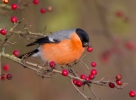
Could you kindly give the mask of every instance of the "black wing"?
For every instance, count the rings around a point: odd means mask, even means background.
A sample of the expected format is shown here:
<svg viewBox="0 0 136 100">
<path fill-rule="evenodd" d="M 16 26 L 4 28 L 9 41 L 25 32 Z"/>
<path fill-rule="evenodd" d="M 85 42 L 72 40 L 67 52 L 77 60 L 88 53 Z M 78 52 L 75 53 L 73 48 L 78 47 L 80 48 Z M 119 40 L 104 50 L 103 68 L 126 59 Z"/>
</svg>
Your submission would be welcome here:
<svg viewBox="0 0 136 100">
<path fill-rule="evenodd" d="M 54 41 L 50 41 L 48 36 L 45 37 L 41 38 L 40 38 L 36 40 L 36 41 L 31 43 L 25 46 L 32 46 L 37 44 L 42 45 L 46 43 L 56 43 L 61 42 L 55 39 L 52 40 Z"/>
<path fill-rule="evenodd" d="M 21 58 L 25 59 L 33 55 L 34 54 L 39 52 L 38 48 L 37 50 L 36 48 L 35 50 L 28 52 L 18 56 L 18 58 L 23 59 Z"/>
</svg>

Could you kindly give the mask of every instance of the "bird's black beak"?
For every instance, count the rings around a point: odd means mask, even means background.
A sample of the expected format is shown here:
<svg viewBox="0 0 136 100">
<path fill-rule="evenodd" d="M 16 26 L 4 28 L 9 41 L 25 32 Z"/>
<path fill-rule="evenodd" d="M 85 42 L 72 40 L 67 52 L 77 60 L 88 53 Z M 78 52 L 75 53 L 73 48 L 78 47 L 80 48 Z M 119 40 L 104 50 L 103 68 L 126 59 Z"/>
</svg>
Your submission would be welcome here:
<svg viewBox="0 0 136 100">
<path fill-rule="evenodd" d="M 84 42 L 86 43 L 83 43 L 83 47 L 89 47 L 89 43 L 88 42 Z"/>
</svg>

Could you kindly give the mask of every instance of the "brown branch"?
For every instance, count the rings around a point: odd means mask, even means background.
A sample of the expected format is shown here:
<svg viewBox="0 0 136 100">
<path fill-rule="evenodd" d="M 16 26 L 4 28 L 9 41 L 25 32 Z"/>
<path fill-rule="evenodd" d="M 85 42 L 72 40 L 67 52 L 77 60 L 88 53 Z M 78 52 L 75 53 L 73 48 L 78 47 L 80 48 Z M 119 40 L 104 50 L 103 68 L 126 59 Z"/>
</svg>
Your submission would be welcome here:
<svg viewBox="0 0 136 100">
<path fill-rule="evenodd" d="M 20 59 L 16 57 L 13 55 L 6 54 L 3 52 L 1 53 L 0 53 L 2 57 L 8 58 L 9 59 L 25 67 L 33 70 L 36 71 L 36 72 L 40 70 L 44 71 L 48 70 L 47 67 L 41 66 L 37 64 L 26 61 L 27 62 L 23 63 L 22 59 Z M 101 86 L 108 86 L 106 85 L 112 81 L 104 81 L 105 78 L 100 79 L 102 80 L 96 81 L 92 80 L 88 81 L 85 80 L 70 74 L 68 74 L 68 77 L 72 79 L 76 79 L 81 81 L 85 83 L 93 84 Z M 128 84 L 126 83 L 125 83 L 121 86 L 119 86 L 115 83 L 117 82 L 111 82 L 115 84 L 116 88 L 121 89 L 125 86 Z M 52 69 L 53 72 L 56 73 L 61 74 L 62 72 L 61 71 L 56 69 Z"/>
<path fill-rule="evenodd" d="M 25 32 L 19 31 L 15 31 L 7 30 L 7 32 L 16 34 L 23 35 L 29 35 L 42 36 L 47 36 L 45 34 L 41 33 L 34 33 L 30 31 Z"/>
<path fill-rule="evenodd" d="M 53 73 L 62 74 L 62 71 L 60 70 L 54 69 L 50 69 L 47 67 L 38 65 L 38 64 L 26 61 L 22 61 L 24 60 L 18 58 L 13 55 L 6 54 L 3 52 L 0 53 L 1 57 L 4 57 L 9 59 L 21 65 L 26 68 L 30 69 L 34 71 L 40 76 L 43 78 L 52 78 L 52 75 L 54 74 L 48 75 L 49 72 Z M 117 85 L 115 81 L 113 82 L 111 80 L 109 81 L 103 81 L 108 77 L 105 77 L 99 80 L 100 81 L 95 81 L 93 80 L 87 81 L 83 79 L 82 79 L 76 75 L 74 74 L 73 76 L 73 73 L 69 73 L 67 77 L 69 77 L 71 80 L 72 84 L 77 91 L 87 100 L 91 100 L 92 99 L 88 97 L 81 92 L 78 88 L 79 87 L 77 87 L 73 84 L 72 80 L 75 79 L 82 81 L 85 86 L 87 84 L 88 85 L 90 90 L 96 99 L 97 100 L 99 100 L 95 95 L 92 89 L 90 88 L 91 84 L 97 85 L 100 86 L 108 86 L 108 85 L 110 82 L 114 83 L 116 88 L 118 89 L 122 89 L 123 87 L 127 85 L 127 83 L 122 83 L 124 84 L 120 86 L 118 85 Z"/>
<path fill-rule="evenodd" d="M 18 4 L 18 8 L 15 10 L 18 11 L 23 10 L 32 5 L 32 2 L 19 2 Z M 1 2 L 0 7 L 1 9 L 12 10 L 11 5 L 2 3 Z"/>
<path fill-rule="evenodd" d="M 25 31 L 24 32 L 20 31 L 14 31 L 14 29 L 21 21 L 17 23 L 15 23 L 15 25 L 13 27 L 8 30 L 5 30 L 9 33 L 11 34 L 7 35 L 5 39 L 3 40 L 5 41 L 0 41 L 1 42 L 0 47 L 1 47 L 7 43 L 11 44 L 15 44 L 8 41 L 10 37 L 14 34 L 21 36 L 28 40 L 30 40 L 25 37 L 28 35 L 41 36 L 43 37 L 46 36 L 47 32 L 45 35 L 43 31 L 43 33 L 34 33 L 25 28 L 24 27 Z M 1 31 L 1 27 L 0 29 Z"/>
</svg>

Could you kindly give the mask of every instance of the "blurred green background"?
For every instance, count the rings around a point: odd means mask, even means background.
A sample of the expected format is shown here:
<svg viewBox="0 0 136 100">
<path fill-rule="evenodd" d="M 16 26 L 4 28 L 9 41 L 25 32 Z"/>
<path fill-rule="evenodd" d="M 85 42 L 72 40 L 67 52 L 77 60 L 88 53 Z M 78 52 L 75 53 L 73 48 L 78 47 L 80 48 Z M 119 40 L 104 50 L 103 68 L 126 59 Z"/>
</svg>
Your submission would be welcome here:
<svg viewBox="0 0 136 100">
<path fill-rule="evenodd" d="M 14 29 L 17 30 L 23 31 L 23 25 L 27 23 L 32 26 L 29 31 L 36 32 L 43 32 L 45 26 L 47 26 L 46 31 L 48 33 L 57 31 L 65 29 L 77 28 L 78 27 L 83 29 L 89 34 L 90 38 L 90 45 L 93 46 L 94 50 L 92 53 L 87 53 L 86 59 L 90 62 L 84 62 L 91 68 L 90 61 L 97 61 L 97 65 L 96 69 L 98 70 L 98 74 L 94 80 L 98 80 L 105 76 L 115 77 L 116 74 L 120 73 L 123 77 L 123 82 L 130 83 L 121 90 L 116 89 L 112 89 L 108 87 L 101 87 L 92 85 L 93 90 L 94 90 L 96 95 L 102 99 L 100 100 L 133 100 L 136 98 L 130 98 L 128 93 L 132 89 L 136 90 L 136 84 L 135 86 L 136 81 L 135 76 L 136 78 L 136 67 L 135 58 L 136 60 L 135 50 L 131 51 L 124 47 L 124 42 L 130 40 L 135 46 L 136 38 L 136 33 L 135 35 L 136 29 L 135 27 L 136 23 L 136 8 L 135 3 L 136 5 L 136 0 L 38 0 L 40 1 L 38 5 L 33 5 L 20 12 L 12 11 L 12 10 L 7 13 L 11 16 L 13 15 L 16 16 L 21 20 L 24 18 L 23 22 Z M 34 72 L 28 69 L 26 69 L 19 65 L 7 59 L 2 58 L 2 64 L 9 64 L 11 69 L 7 72 L 2 73 L 10 73 L 13 75 L 13 79 L 9 81 L 10 80 L 0 81 L 0 100 L 60 100 L 84 100 L 84 98 L 78 94 L 72 85 L 69 78 L 64 77 L 60 75 L 55 75 L 55 77 L 51 79 L 43 79 Z M 31 50 L 36 47 L 27 48 L 24 46 L 30 42 L 22 38 L 18 38 L 15 34 L 10 40 L 12 42 L 17 42 L 17 44 L 7 47 L 5 51 L 7 53 L 12 54 L 13 50 L 17 49 L 22 53 Z M 120 49 L 115 53 L 113 53 L 109 60 L 105 63 L 101 60 L 101 56 L 105 50 L 107 50 L 112 47 L 116 47 Z M 0 15 L 0 28 L 11 28 L 13 25 L 8 18 L 1 14 Z M 89 75 L 89 70 L 85 71 L 81 65 L 77 65 L 74 69 L 80 74 L 84 73 Z M 53 11 L 42 14 L 40 12 L 40 8 L 43 7 L 47 8 L 49 6 L 53 7 Z M 88 96 L 94 98 L 87 88 L 86 86 L 84 90 L 81 86 L 81 90 Z M 17 0 L 10 0 L 9 5 L 13 3 L 17 3 Z M 118 38 L 120 42 L 119 43 L 115 41 L 115 38 Z M 5 37 L 0 35 L 0 39 L 4 39 Z M 30 0 L 22 0 L 25 1 L 32 1 Z M 119 52 L 123 52 L 123 55 Z"/>
</svg>

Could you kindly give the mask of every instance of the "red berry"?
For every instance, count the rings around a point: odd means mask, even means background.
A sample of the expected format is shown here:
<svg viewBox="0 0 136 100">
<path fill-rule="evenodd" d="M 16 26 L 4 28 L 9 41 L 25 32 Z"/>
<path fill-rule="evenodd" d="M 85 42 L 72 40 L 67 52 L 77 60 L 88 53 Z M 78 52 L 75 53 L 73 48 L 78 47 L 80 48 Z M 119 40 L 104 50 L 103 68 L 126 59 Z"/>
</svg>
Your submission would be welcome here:
<svg viewBox="0 0 136 100">
<path fill-rule="evenodd" d="M 88 47 L 87 50 L 88 52 L 92 52 L 93 50 L 93 48 L 92 47 Z"/>
<path fill-rule="evenodd" d="M 116 84 L 118 85 L 122 85 L 122 81 L 118 80 L 116 80 Z"/>
<path fill-rule="evenodd" d="M 62 75 L 64 76 L 68 76 L 69 73 L 68 70 L 62 70 Z"/>
<path fill-rule="evenodd" d="M 83 82 L 79 80 L 77 80 L 76 84 L 79 88 L 80 87 L 83 85 Z"/>
<path fill-rule="evenodd" d="M 92 75 L 97 75 L 97 70 L 96 69 L 92 69 L 91 72 Z"/>
<path fill-rule="evenodd" d="M 1 75 L 1 80 L 5 80 L 6 78 L 6 76 L 5 75 Z"/>
<path fill-rule="evenodd" d="M 55 68 L 56 63 L 53 61 L 52 60 L 49 64 L 49 65 L 51 68 Z"/>
<path fill-rule="evenodd" d="M 11 22 L 14 23 L 18 22 L 18 18 L 14 16 L 11 17 Z"/>
<path fill-rule="evenodd" d="M 40 11 L 42 14 L 46 13 L 46 9 L 45 8 L 41 8 Z"/>
<path fill-rule="evenodd" d="M 96 62 L 92 62 L 91 65 L 92 67 L 96 67 Z"/>
<path fill-rule="evenodd" d="M 115 84 L 113 83 L 109 83 L 109 87 L 112 88 L 116 87 L 115 86 Z"/>
<path fill-rule="evenodd" d="M 18 8 L 18 5 L 16 4 L 12 4 L 11 7 L 14 11 L 15 10 Z"/>
<path fill-rule="evenodd" d="M 94 79 L 95 75 L 94 74 L 90 74 L 89 77 L 90 79 Z"/>
<path fill-rule="evenodd" d="M 8 71 L 9 70 L 9 66 L 10 65 L 7 64 L 3 65 L 3 69 L 4 71 Z"/>
<path fill-rule="evenodd" d="M 81 79 L 85 79 L 87 77 L 83 74 L 81 75 L 80 76 Z"/>
<path fill-rule="evenodd" d="M 125 45 L 126 49 L 130 50 L 131 51 L 135 49 L 134 43 L 130 41 L 126 41 Z"/>
<path fill-rule="evenodd" d="M 7 76 L 6 76 L 8 80 L 11 80 L 12 79 L 12 75 L 11 74 L 7 74 Z"/>
<path fill-rule="evenodd" d="M 123 12 L 122 11 L 118 11 L 114 14 L 117 15 L 115 16 L 119 18 L 124 16 Z"/>
<path fill-rule="evenodd" d="M 77 79 L 73 79 L 73 82 L 76 86 L 77 80 Z"/>
<path fill-rule="evenodd" d="M 17 57 L 19 54 L 20 54 L 18 50 L 14 50 L 13 53 L 13 55 Z"/>
<path fill-rule="evenodd" d="M 121 80 L 122 78 L 123 77 L 119 74 L 117 74 L 116 77 L 117 80 Z"/>
<path fill-rule="evenodd" d="M 3 3 L 8 4 L 9 2 L 9 0 L 3 0 Z"/>
<path fill-rule="evenodd" d="M 6 35 L 6 30 L 5 29 L 1 29 L 0 32 L 2 35 Z"/>
<path fill-rule="evenodd" d="M 90 77 L 86 77 L 85 80 L 90 81 Z"/>
<path fill-rule="evenodd" d="M 129 93 L 130 98 L 131 97 L 135 97 L 136 96 L 136 92 L 133 90 L 132 89 Z"/>
<path fill-rule="evenodd" d="M 36 6 L 39 2 L 39 0 L 33 0 L 33 2 Z"/>
</svg>

